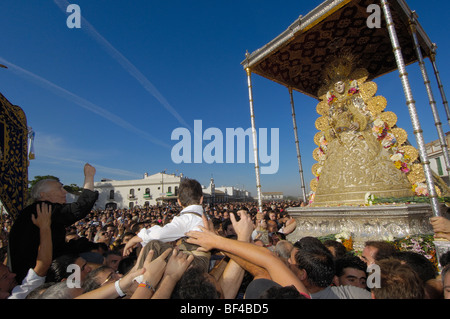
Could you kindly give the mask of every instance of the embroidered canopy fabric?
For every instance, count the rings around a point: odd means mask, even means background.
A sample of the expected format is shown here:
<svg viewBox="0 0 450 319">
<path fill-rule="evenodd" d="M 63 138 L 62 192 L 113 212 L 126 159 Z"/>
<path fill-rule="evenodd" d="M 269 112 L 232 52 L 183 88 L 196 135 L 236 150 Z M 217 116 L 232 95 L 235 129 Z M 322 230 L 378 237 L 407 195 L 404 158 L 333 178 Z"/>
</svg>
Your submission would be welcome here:
<svg viewBox="0 0 450 319">
<path fill-rule="evenodd" d="M 360 63 L 357 67 L 366 68 L 369 72 L 368 81 L 395 70 L 397 66 L 380 2 L 376 0 L 334 0 L 324 2 L 305 16 L 298 19 L 283 33 L 263 47 L 248 55 L 242 64 L 245 68 L 249 68 L 252 72 L 298 91 L 311 97 L 318 98 L 318 90 L 323 85 L 322 78 L 323 67 L 334 54 L 343 52 L 355 55 Z M 406 64 L 410 64 L 417 61 L 410 29 L 410 19 L 412 12 L 404 0 L 391 0 L 389 3 L 403 56 Z M 433 44 L 417 22 L 417 33 L 423 56 L 430 57 L 433 51 Z M 370 4 L 377 5 L 381 23 L 380 27 L 369 28 L 367 22 L 372 20 L 372 14 L 377 12 L 368 10 Z"/>
<path fill-rule="evenodd" d="M 0 199 L 8 213 L 14 218 L 21 212 L 25 205 L 27 199 L 28 171 L 28 148 L 27 139 L 28 135 L 27 122 L 25 114 L 21 108 L 11 104 L 0 92 Z"/>
</svg>

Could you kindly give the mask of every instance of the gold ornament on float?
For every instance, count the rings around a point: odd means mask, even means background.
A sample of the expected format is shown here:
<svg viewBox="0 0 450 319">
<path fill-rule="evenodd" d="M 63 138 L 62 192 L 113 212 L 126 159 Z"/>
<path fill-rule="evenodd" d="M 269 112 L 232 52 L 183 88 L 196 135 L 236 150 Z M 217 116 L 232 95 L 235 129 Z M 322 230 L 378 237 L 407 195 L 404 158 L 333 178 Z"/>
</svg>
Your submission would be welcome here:
<svg viewBox="0 0 450 319">
<path fill-rule="evenodd" d="M 415 164 L 411 165 L 411 170 L 407 175 L 407 177 L 411 184 L 420 183 L 425 182 L 426 178 L 424 173 L 423 168 L 421 164 Z"/>
<path fill-rule="evenodd" d="M 377 96 L 368 100 L 367 104 L 367 108 L 372 114 L 374 116 L 378 115 L 383 112 L 387 105 L 387 99 L 382 96 Z"/>
<path fill-rule="evenodd" d="M 391 128 L 395 126 L 397 122 L 397 118 L 396 114 L 390 111 L 386 112 L 382 112 L 380 115 L 380 119 L 387 123 L 390 129 Z"/>
<path fill-rule="evenodd" d="M 317 113 L 324 116 L 327 116 L 329 111 L 329 105 L 325 102 L 327 101 L 322 101 L 318 103 L 316 109 Z"/>
<path fill-rule="evenodd" d="M 391 131 L 394 136 L 395 136 L 397 143 L 397 145 L 401 146 L 402 145 L 406 142 L 407 138 L 407 133 L 404 129 L 400 128 L 392 128 Z"/>
<path fill-rule="evenodd" d="M 360 86 L 360 94 L 364 101 L 367 103 L 369 99 L 370 99 L 374 96 L 377 91 L 377 84 L 374 82 L 367 82 L 361 85 Z"/>
<path fill-rule="evenodd" d="M 418 158 L 419 157 L 419 153 L 417 149 L 412 146 L 408 145 L 407 145 L 399 148 L 400 151 L 404 152 L 404 155 L 408 157 L 410 163 L 414 163 Z"/>
</svg>

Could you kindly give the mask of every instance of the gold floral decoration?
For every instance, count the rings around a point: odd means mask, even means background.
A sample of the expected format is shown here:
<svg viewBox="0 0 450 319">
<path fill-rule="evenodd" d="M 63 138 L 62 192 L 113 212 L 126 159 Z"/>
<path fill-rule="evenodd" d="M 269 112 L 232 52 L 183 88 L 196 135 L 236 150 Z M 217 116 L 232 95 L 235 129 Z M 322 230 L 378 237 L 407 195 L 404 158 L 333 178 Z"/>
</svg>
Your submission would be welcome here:
<svg viewBox="0 0 450 319">
<path fill-rule="evenodd" d="M 317 177 L 318 176 L 320 175 L 320 168 L 323 166 L 318 163 L 314 163 L 316 164 L 313 164 L 311 170 L 313 175 Z"/>
<path fill-rule="evenodd" d="M 394 135 L 397 141 L 397 143 L 399 146 L 403 145 L 406 141 L 408 136 L 406 131 L 404 129 L 400 128 L 392 128 L 391 131 Z"/>
<path fill-rule="evenodd" d="M 422 165 L 420 164 L 415 164 L 411 165 L 411 170 L 407 175 L 407 177 L 411 184 L 420 183 L 425 181 L 426 179 L 423 169 Z"/>
<path fill-rule="evenodd" d="M 316 179 L 312 179 L 310 183 L 310 187 L 311 191 L 315 192 L 317 189 L 318 184 L 318 180 L 315 178 Z"/>
<path fill-rule="evenodd" d="M 327 102 L 326 101 L 322 101 L 318 103 L 316 109 L 317 113 L 324 116 L 327 116 L 329 111 L 329 106 Z"/>
<path fill-rule="evenodd" d="M 377 96 L 372 98 L 367 101 L 367 107 L 370 112 L 375 116 L 383 112 L 387 105 L 387 101 L 385 97 L 381 96 Z"/>
<path fill-rule="evenodd" d="M 325 131 L 329 128 L 329 124 L 328 119 L 326 116 L 321 116 L 316 120 L 315 125 L 317 129 L 317 130 L 321 131 Z"/>
<path fill-rule="evenodd" d="M 412 146 L 408 145 L 406 145 L 401 147 L 400 146 L 399 150 L 404 152 L 405 155 L 409 157 L 409 159 L 410 163 L 414 163 L 417 159 L 419 157 L 419 153 L 417 149 Z"/>
<path fill-rule="evenodd" d="M 392 128 L 397 122 L 397 118 L 396 114 L 390 111 L 386 112 L 382 112 L 380 115 L 380 118 L 385 122 L 388 124 L 389 128 Z"/>
<path fill-rule="evenodd" d="M 358 86 L 362 86 L 365 82 L 367 79 L 369 75 L 369 72 L 364 68 L 358 68 L 351 73 L 350 77 L 352 80 L 356 80 L 358 84 Z M 368 83 L 370 83 L 369 81 Z"/>
<path fill-rule="evenodd" d="M 320 131 L 316 133 L 314 137 L 314 143 L 319 146 L 320 146 L 320 139 L 321 139 L 323 135 L 324 134 Z"/>
<path fill-rule="evenodd" d="M 367 83 L 359 84 L 359 88 L 360 94 L 364 101 L 367 103 L 367 101 L 373 97 L 377 91 L 377 84 L 374 82 L 365 82 Z"/>
<path fill-rule="evenodd" d="M 319 162 L 320 160 L 321 155 L 322 151 L 321 152 L 320 148 L 316 148 L 313 152 L 313 159 Z"/>
</svg>

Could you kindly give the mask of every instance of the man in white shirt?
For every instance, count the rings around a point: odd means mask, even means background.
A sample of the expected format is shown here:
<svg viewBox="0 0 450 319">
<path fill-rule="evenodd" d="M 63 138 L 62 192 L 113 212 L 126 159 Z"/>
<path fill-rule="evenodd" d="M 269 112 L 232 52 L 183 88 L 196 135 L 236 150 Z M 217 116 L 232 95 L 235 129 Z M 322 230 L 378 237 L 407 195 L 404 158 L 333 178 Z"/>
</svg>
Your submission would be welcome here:
<svg viewBox="0 0 450 319">
<path fill-rule="evenodd" d="M 203 199 L 202 187 L 198 181 L 185 178 L 180 182 L 178 200 L 179 205 L 183 208 L 179 216 L 174 217 L 171 222 L 163 226 L 156 225 L 147 229 L 143 229 L 134 237 L 128 241 L 124 249 L 123 254 L 125 256 L 129 255 L 138 242 L 143 246 L 153 240 L 157 240 L 163 242 L 172 242 L 184 237 L 187 232 L 191 230 L 199 230 L 198 226 L 203 226 L 202 216 L 204 213 L 202 205 Z"/>
</svg>

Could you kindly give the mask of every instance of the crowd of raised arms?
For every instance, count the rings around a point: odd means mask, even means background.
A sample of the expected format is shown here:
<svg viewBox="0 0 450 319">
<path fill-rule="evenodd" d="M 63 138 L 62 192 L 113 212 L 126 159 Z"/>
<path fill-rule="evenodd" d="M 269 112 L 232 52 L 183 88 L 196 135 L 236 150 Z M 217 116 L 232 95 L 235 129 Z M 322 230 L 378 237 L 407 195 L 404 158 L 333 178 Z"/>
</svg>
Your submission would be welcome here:
<svg viewBox="0 0 450 319">
<path fill-rule="evenodd" d="M 399 251 L 392 243 L 385 241 L 367 241 L 362 251 L 355 251 L 336 240 L 325 240 L 296 233 L 294 241 L 291 235 L 296 231 L 297 221 L 289 213 L 289 207 L 303 206 L 301 202 L 285 201 L 263 203 L 263 210 L 259 211 L 257 202 L 240 202 L 213 204 L 204 204 L 201 185 L 196 180 L 184 178 L 180 183 L 177 201 L 153 206 L 118 209 L 92 209 L 99 195 L 93 188 L 95 168 L 86 163 L 84 190 L 74 203 L 65 203 L 66 192 L 57 180 L 44 180 L 34 186 L 31 192 L 32 202 L 14 220 L 8 215 L 2 215 L 0 282 L 0 299 L 270 299 L 450 299 L 449 253 L 439 259 L 439 268 L 421 254 L 411 251 Z M 434 231 L 444 238 L 450 235 L 450 221 L 444 217 L 432 217 L 431 221 Z"/>
</svg>

